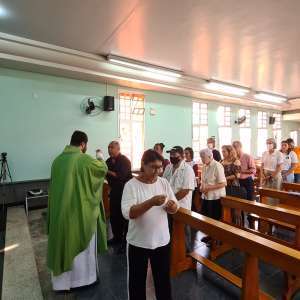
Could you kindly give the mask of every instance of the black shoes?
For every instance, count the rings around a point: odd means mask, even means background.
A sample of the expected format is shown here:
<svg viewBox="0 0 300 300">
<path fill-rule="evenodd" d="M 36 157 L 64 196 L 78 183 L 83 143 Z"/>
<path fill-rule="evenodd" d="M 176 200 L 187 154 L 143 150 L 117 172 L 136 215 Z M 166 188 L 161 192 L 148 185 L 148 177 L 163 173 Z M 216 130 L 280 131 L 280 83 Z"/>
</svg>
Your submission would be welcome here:
<svg viewBox="0 0 300 300">
<path fill-rule="evenodd" d="M 201 241 L 202 242 L 207 244 L 208 243 L 211 241 L 211 237 L 207 236 L 206 236 L 202 238 Z"/>
</svg>

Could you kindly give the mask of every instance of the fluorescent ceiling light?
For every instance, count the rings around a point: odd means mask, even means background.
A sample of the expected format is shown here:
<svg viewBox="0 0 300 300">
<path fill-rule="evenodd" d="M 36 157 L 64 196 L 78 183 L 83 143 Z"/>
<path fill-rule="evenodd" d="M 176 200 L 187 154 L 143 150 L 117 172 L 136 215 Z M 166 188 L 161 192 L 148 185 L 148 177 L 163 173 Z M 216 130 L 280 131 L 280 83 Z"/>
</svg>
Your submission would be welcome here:
<svg viewBox="0 0 300 300">
<path fill-rule="evenodd" d="M 258 92 L 254 94 L 255 99 L 268 102 L 275 103 L 282 103 L 286 101 L 287 99 L 286 97 L 278 95 L 271 94 L 263 92 Z"/>
<path fill-rule="evenodd" d="M 114 63 L 130 67 L 154 73 L 158 73 L 166 76 L 170 76 L 177 77 L 177 78 L 182 77 L 182 74 L 178 71 L 173 70 L 160 67 L 158 67 L 148 64 L 131 60 L 124 58 L 111 55 L 110 54 L 107 58 L 109 61 Z"/>
<path fill-rule="evenodd" d="M 211 90 L 229 94 L 231 94 L 239 96 L 245 96 L 250 90 L 250 89 L 243 87 L 242 87 L 235 85 L 225 83 L 216 81 L 208 81 L 205 85 L 204 83 L 205 88 Z"/>
<path fill-rule="evenodd" d="M 170 76 L 163 74 L 155 72 L 145 71 L 143 71 L 142 74 L 143 76 L 154 79 L 159 80 L 165 81 L 176 82 L 177 78 L 173 76 Z"/>
</svg>

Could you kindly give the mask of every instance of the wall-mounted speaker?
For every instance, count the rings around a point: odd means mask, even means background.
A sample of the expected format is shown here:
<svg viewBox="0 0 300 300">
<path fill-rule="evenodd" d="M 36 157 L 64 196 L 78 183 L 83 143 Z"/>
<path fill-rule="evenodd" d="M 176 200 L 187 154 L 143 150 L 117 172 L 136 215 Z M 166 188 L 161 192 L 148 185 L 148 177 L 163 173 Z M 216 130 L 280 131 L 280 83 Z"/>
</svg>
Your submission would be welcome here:
<svg viewBox="0 0 300 300">
<path fill-rule="evenodd" d="M 112 96 L 105 96 L 104 99 L 104 111 L 114 111 L 115 108 L 114 103 L 114 97 Z"/>
<path fill-rule="evenodd" d="M 276 117 L 270 116 L 269 119 L 269 124 L 272 125 L 274 124 L 276 119 L 274 118 Z"/>
</svg>

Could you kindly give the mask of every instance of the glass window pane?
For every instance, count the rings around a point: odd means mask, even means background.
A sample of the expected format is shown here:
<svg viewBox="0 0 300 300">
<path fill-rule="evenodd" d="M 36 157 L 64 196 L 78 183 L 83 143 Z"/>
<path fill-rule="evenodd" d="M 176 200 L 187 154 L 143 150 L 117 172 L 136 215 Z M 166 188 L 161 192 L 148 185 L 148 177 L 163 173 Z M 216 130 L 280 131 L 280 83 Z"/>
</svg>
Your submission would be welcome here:
<svg viewBox="0 0 300 300">
<path fill-rule="evenodd" d="M 198 123 L 199 125 L 199 114 L 195 113 L 193 113 L 193 124 L 197 125 Z"/>
<path fill-rule="evenodd" d="M 119 126 L 120 134 L 120 140 L 122 151 L 127 157 L 131 160 L 133 168 L 140 168 L 140 161 L 142 154 L 144 150 L 144 114 L 143 110 L 144 106 L 144 96 L 127 93 L 128 94 L 121 94 L 119 98 L 120 100 L 120 107 L 119 118 L 120 122 Z M 139 112 L 134 114 L 134 111 Z"/>
<path fill-rule="evenodd" d="M 205 148 L 207 147 L 208 131 L 208 126 L 201 126 L 200 129 L 200 150 Z"/>
<path fill-rule="evenodd" d="M 297 145 L 298 145 L 298 133 L 296 129 L 295 131 L 291 131 L 290 134 L 290 139 L 291 137 L 294 141 L 294 144 Z"/>
<path fill-rule="evenodd" d="M 246 153 L 250 154 L 251 152 L 251 128 L 240 128 L 240 140 L 243 146 L 243 151 Z"/>
<path fill-rule="evenodd" d="M 230 145 L 232 142 L 232 128 L 230 127 L 219 127 L 219 132 L 218 130 L 219 136 L 219 147 L 221 150 L 222 145 Z"/>
<path fill-rule="evenodd" d="M 268 137 L 268 133 L 267 129 L 258 129 L 257 149 L 257 156 L 260 157 L 261 157 L 263 152 L 266 151 L 266 141 Z"/>
<path fill-rule="evenodd" d="M 200 134 L 200 132 L 199 127 L 194 126 L 193 129 L 193 140 L 199 140 Z"/>
</svg>

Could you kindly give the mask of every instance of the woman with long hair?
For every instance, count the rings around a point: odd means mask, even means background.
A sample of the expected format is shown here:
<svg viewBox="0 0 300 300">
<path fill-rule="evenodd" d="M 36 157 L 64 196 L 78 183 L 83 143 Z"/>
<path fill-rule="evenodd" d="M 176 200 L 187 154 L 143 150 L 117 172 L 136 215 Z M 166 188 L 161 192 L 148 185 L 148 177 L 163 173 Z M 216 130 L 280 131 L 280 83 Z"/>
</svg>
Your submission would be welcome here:
<svg viewBox="0 0 300 300">
<path fill-rule="evenodd" d="M 241 165 L 240 161 L 237 156 L 237 152 L 232 145 L 222 145 L 222 151 L 223 159 L 221 162 L 224 168 L 224 171 L 227 183 L 226 190 L 226 195 L 234 196 L 245 199 L 247 198 L 247 193 L 245 188 L 240 186 L 239 180 L 241 172 Z M 235 209 L 233 213 L 233 221 L 237 224 L 242 226 L 243 220 L 242 213 L 240 209 Z"/>
<path fill-rule="evenodd" d="M 233 146 L 229 145 L 223 145 L 222 147 L 222 151 L 223 159 L 221 162 L 224 168 L 225 176 L 227 181 L 227 185 L 226 189 L 228 190 L 231 186 L 239 186 L 239 181 L 241 170 L 241 164 L 238 158 L 237 159 L 237 154 Z"/>
</svg>

